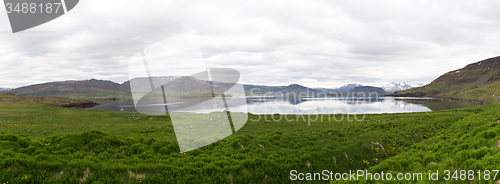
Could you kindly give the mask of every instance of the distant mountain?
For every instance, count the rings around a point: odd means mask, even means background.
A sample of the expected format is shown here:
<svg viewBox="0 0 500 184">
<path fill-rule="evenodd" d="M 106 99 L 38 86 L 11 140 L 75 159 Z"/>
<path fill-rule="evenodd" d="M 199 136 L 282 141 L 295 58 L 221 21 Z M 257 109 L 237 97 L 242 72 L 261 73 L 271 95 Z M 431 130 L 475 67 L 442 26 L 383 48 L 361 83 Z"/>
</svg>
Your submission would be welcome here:
<svg viewBox="0 0 500 184">
<path fill-rule="evenodd" d="M 172 94 L 181 94 L 188 95 L 194 92 L 199 93 L 205 93 L 213 91 L 217 94 L 219 94 L 225 91 L 234 85 L 230 83 L 218 82 L 213 82 L 202 80 L 196 78 L 190 77 L 184 77 L 180 78 L 176 77 L 155 77 L 152 79 L 154 83 L 158 83 L 167 84 L 165 87 L 166 92 Z M 323 91 L 321 91 L 296 84 L 292 84 L 287 86 L 275 86 L 253 85 L 244 85 L 244 90 L 246 95 L 275 95 L 280 93 L 284 95 L 289 94 L 295 93 L 296 97 L 302 93 L 310 96 L 314 94 L 318 94 Z M 131 82 L 145 83 L 149 83 L 149 78 L 135 78 L 121 85 L 129 87 Z M 211 89 L 210 84 L 212 87 Z"/>
<path fill-rule="evenodd" d="M 318 94 L 319 95 L 323 91 L 306 87 L 301 85 L 296 84 L 292 84 L 288 86 L 274 86 L 252 85 L 244 85 L 245 91 L 247 95 L 258 95 L 271 94 L 269 95 L 280 93 L 284 95 L 289 94 L 294 94 L 298 97 L 301 93 L 311 95 L 315 94 L 314 95 Z"/>
<path fill-rule="evenodd" d="M 381 87 L 383 89 L 387 92 L 390 93 L 394 93 L 395 91 L 399 91 L 408 89 L 416 87 L 420 87 L 424 85 L 422 84 L 415 84 L 417 85 L 410 84 L 403 82 L 397 83 L 393 82 L 389 84 Z"/>
<path fill-rule="evenodd" d="M 125 94 L 130 92 L 130 88 L 126 86 L 115 83 L 111 81 L 91 79 L 92 80 L 74 81 L 52 82 L 31 85 L 1 92 L 6 93 L 12 93 L 17 95 L 28 96 L 57 96 L 62 97 L 74 95 L 88 95 L 111 94 Z"/>
<path fill-rule="evenodd" d="M 94 79 L 78 81 L 72 81 L 52 82 L 39 84 L 35 84 L 14 89 L 7 90 L 0 93 L 11 93 L 24 96 L 34 96 L 45 97 L 49 96 L 66 97 L 76 97 L 80 98 L 108 95 L 131 95 L 130 86 L 130 82 L 149 83 L 149 78 L 135 78 L 121 84 L 105 80 L 98 80 Z M 153 81 L 156 83 L 166 84 L 165 89 L 167 93 L 191 95 L 193 91 L 198 93 L 209 92 L 211 91 L 210 85 L 212 85 L 214 92 L 218 93 L 226 90 L 233 86 L 232 84 L 219 82 L 213 82 L 212 84 L 208 81 L 201 80 L 190 77 L 184 77 L 180 79 L 177 77 L 153 77 Z M 274 86 L 252 85 L 244 85 L 245 93 L 248 95 L 252 94 L 259 95 L 273 95 L 279 93 L 286 95 L 287 93 L 291 94 L 294 93 L 298 96 L 301 93 L 305 93 L 309 96 L 321 93 L 322 91 L 295 84 L 285 86 Z M 142 85 L 146 87 L 150 85 Z"/>
<path fill-rule="evenodd" d="M 362 86 L 361 84 L 347 84 L 343 86 L 338 88 L 315 88 L 316 90 L 323 91 L 331 93 L 332 92 L 339 92 L 348 93 L 352 88 Z"/>
<path fill-rule="evenodd" d="M 357 93 L 363 93 L 367 96 L 371 96 L 376 93 L 379 95 L 377 96 L 383 96 L 387 94 L 389 94 L 383 89 L 378 87 L 368 86 L 357 86 L 359 87 L 355 87 L 350 90 L 349 93 L 353 93 L 357 96 L 361 96 Z"/>
<path fill-rule="evenodd" d="M 1 88 L 0 86 L 0 91 L 4 91 L 11 90 L 11 88 Z"/>
<path fill-rule="evenodd" d="M 487 102 L 497 101 L 497 98 L 492 95 L 500 96 L 500 56 L 498 57 L 491 58 L 470 64 L 460 69 L 451 71 L 440 76 L 429 84 L 422 87 L 413 88 L 402 91 L 398 91 L 392 96 L 417 96 L 440 97 L 473 100 Z"/>
</svg>

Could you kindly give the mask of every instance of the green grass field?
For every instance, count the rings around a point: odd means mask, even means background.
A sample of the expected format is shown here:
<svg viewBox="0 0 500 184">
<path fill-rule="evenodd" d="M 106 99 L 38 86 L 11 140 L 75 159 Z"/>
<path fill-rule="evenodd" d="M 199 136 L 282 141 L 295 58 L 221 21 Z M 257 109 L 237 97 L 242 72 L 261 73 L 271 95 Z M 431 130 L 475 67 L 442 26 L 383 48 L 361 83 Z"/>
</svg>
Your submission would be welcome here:
<svg viewBox="0 0 500 184">
<path fill-rule="evenodd" d="M 426 172 L 430 170 L 447 170 L 463 169 L 486 170 L 500 169 L 500 154 L 497 145 L 500 135 L 500 127 L 497 122 L 500 118 L 499 103 L 460 109 L 419 113 L 381 114 L 368 115 L 361 121 L 348 121 L 354 119 L 352 115 L 340 121 L 341 115 L 298 116 L 290 115 L 286 118 L 294 120 L 289 122 L 283 118 L 279 121 L 268 120 L 248 121 L 246 125 L 234 134 L 216 143 L 185 153 L 180 153 L 170 119 L 165 116 L 148 116 L 133 112 L 75 110 L 22 101 L 2 100 L 0 104 L 0 183 L 264 183 L 280 183 L 301 182 L 290 180 L 290 170 L 296 170 L 303 173 L 312 173 L 327 170 L 335 172 L 347 172 L 360 169 L 375 172 Z M 279 119 L 279 115 L 268 115 L 265 119 Z M 330 183 L 330 181 L 313 181 L 313 183 Z M 250 115 L 249 119 L 257 119 L 258 115 Z M 489 180 L 485 183 L 494 183 L 499 177 L 495 181 Z M 1 94 L 0 99 L 9 97 Z M 436 182 L 446 182 L 442 179 Z M 430 181 L 419 181 L 425 183 Z"/>
</svg>

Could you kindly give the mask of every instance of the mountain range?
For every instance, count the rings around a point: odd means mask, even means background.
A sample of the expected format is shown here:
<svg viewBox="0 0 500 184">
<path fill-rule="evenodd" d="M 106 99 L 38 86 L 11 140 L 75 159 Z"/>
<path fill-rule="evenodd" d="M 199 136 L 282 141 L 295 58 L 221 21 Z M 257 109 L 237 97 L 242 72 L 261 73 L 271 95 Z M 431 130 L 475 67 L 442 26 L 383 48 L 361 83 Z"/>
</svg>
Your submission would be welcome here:
<svg viewBox="0 0 500 184">
<path fill-rule="evenodd" d="M 381 88 L 370 86 L 363 86 L 359 84 L 348 84 L 338 88 L 310 88 L 296 84 L 283 86 L 244 85 L 246 95 L 258 95 L 282 93 L 284 94 L 291 93 L 298 93 L 317 94 L 323 92 L 341 92 L 345 93 L 352 92 L 376 92 L 380 94 L 384 94 L 396 91 L 390 96 L 413 97 L 439 97 L 457 99 L 462 99 L 485 102 L 490 102 L 498 100 L 496 96 L 500 96 L 500 56 L 487 59 L 470 64 L 462 68 L 445 73 L 430 83 L 424 86 L 420 84 L 414 85 L 403 82 L 399 83 L 392 83 Z M 12 93 L 25 96 L 49 96 L 72 97 L 80 95 L 79 97 L 100 95 L 104 94 L 111 95 L 130 95 L 130 81 L 119 84 L 111 81 L 91 79 L 90 80 L 76 81 L 51 82 L 47 83 L 31 85 L 5 91 L 3 87 L 1 93 Z M 203 83 L 207 86 L 208 81 L 194 81 L 191 79 L 186 79 L 183 83 L 196 86 Z M 226 89 L 228 84 L 214 82 L 212 85 L 217 89 Z M 175 78 L 169 77 L 163 77 L 159 80 L 172 80 Z M 190 88 L 182 88 L 187 91 Z M 171 88 L 175 90 L 175 86 Z"/>
<path fill-rule="evenodd" d="M 404 90 L 412 88 L 417 87 L 423 86 L 423 84 L 416 84 L 416 85 L 403 82 L 398 83 L 392 82 L 390 84 L 380 87 L 381 88 L 387 93 L 389 93 L 391 94 L 395 92 L 396 91 Z M 351 92 L 352 89 L 356 87 L 360 87 L 365 85 L 357 84 L 347 84 L 338 88 L 315 88 L 315 89 L 328 92 L 339 92 L 346 93 Z M 374 89 L 376 91 L 380 91 L 379 89 L 371 88 Z"/>
<path fill-rule="evenodd" d="M 11 93 L 26 96 L 48 96 L 71 97 L 84 98 L 88 96 L 92 97 L 105 95 L 103 97 L 123 96 L 130 95 L 130 80 L 121 84 L 105 80 L 89 79 L 91 80 L 52 82 L 36 84 L 13 89 L 1 88 L 2 93 Z M 297 95 L 301 93 L 306 93 L 310 95 L 324 93 L 341 92 L 346 93 L 353 92 L 353 88 L 364 87 L 360 84 L 348 84 L 338 88 L 310 88 L 296 84 L 292 84 L 287 86 L 276 86 L 254 85 L 244 85 L 246 95 L 270 95 L 278 93 L 287 94 L 294 93 Z M 182 83 L 183 89 L 175 86 L 170 86 L 166 88 L 168 93 L 180 93 L 189 94 L 191 89 L 196 86 L 206 88 L 205 91 L 210 91 L 209 84 L 214 86 L 216 92 L 218 88 L 225 89 L 231 84 L 215 82 L 211 84 L 207 81 L 198 80 L 194 78 L 184 78 Z M 355 92 L 376 92 L 380 95 L 390 93 L 396 90 L 408 89 L 414 86 L 404 83 L 392 83 L 381 88 L 375 87 L 358 88 Z M 179 77 L 153 77 L 153 80 L 167 83 L 177 79 Z M 134 80 L 143 80 L 149 82 L 146 77 L 141 79 L 131 79 Z M 194 91 L 200 91 L 199 89 Z"/>
<path fill-rule="evenodd" d="M 0 92 L 1 93 L 11 93 L 24 96 L 47 96 L 70 97 L 80 98 L 100 96 L 108 97 L 119 96 L 126 96 L 131 94 L 130 89 L 130 81 L 127 81 L 121 84 L 106 80 L 89 79 L 91 80 L 73 81 L 51 82 L 31 85 L 4 91 Z M 318 94 L 322 91 L 295 84 L 293 84 L 286 86 L 274 86 L 252 85 L 244 85 L 245 93 L 248 95 L 260 95 L 281 93 L 285 95 L 288 93 L 294 93 L 298 95 L 301 93 L 305 93 L 309 95 Z M 189 77 L 180 79 L 183 87 L 182 88 L 178 88 L 169 84 L 164 88 L 171 90 L 165 92 L 172 93 L 178 93 L 189 94 L 192 88 L 196 88 L 198 89 L 193 91 L 210 91 L 209 85 L 214 86 L 214 91 L 219 91 L 216 89 L 227 89 L 229 84 L 214 81 L 211 85 L 209 81 L 204 81 Z M 166 83 L 177 78 L 175 77 L 155 77 L 154 80 Z M 133 80 L 148 80 L 146 79 L 138 78 Z"/>
</svg>

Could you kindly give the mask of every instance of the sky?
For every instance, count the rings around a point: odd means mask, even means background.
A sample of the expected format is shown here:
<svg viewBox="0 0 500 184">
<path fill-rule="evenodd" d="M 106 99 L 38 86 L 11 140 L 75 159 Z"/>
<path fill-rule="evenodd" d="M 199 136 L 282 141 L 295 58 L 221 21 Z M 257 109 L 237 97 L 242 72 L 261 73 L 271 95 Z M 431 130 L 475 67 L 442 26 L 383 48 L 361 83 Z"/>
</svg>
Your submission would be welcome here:
<svg viewBox="0 0 500 184">
<path fill-rule="evenodd" d="M 128 80 L 128 61 L 145 47 L 173 36 L 192 31 L 196 33 L 203 58 L 209 66 L 234 68 L 241 73 L 241 82 L 246 84 L 279 85 L 299 84 L 309 87 L 335 88 L 352 82 L 364 85 L 381 86 L 394 82 L 421 83 L 427 84 L 444 73 L 464 67 L 468 64 L 500 55 L 500 1 L 488 0 L 471 1 L 395 0 L 368 0 L 346 1 L 314 0 L 305 1 L 289 0 L 255 0 L 249 1 L 229 0 L 225 1 L 199 0 L 174 1 L 168 0 L 133 1 L 129 0 L 83 0 L 66 14 L 47 23 L 22 32 L 12 33 L 6 9 L 0 9 L 0 87 L 14 88 L 32 84 L 55 81 L 96 79 L 109 80 L 120 83 Z"/>
</svg>

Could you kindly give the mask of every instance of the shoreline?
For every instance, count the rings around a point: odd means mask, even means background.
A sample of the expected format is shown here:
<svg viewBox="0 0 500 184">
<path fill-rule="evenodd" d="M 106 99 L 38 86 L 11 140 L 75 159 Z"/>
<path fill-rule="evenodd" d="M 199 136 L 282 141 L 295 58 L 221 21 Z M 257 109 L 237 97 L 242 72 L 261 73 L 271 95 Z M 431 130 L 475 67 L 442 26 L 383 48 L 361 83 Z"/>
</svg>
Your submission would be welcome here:
<svg viewBox="0 0 500 184">
<path fill-rule="evenodd" d="M 413 97 L 426 98 L 443 99 L 455 100 L 467 102 L 473 103 L 481 105 L 485 105 L 490 103 L 489 102 L 474 100 L 466 99 L 462 99 L 447 97 L 440 97 L 424 96 L 408 95 L 404 94 L 400 95 L 390 94 L 391 95 L 386 95 L 384 96 L 393 97 Z M 498 100 L 500 101 L 500 97 Z"/>
</svg>

